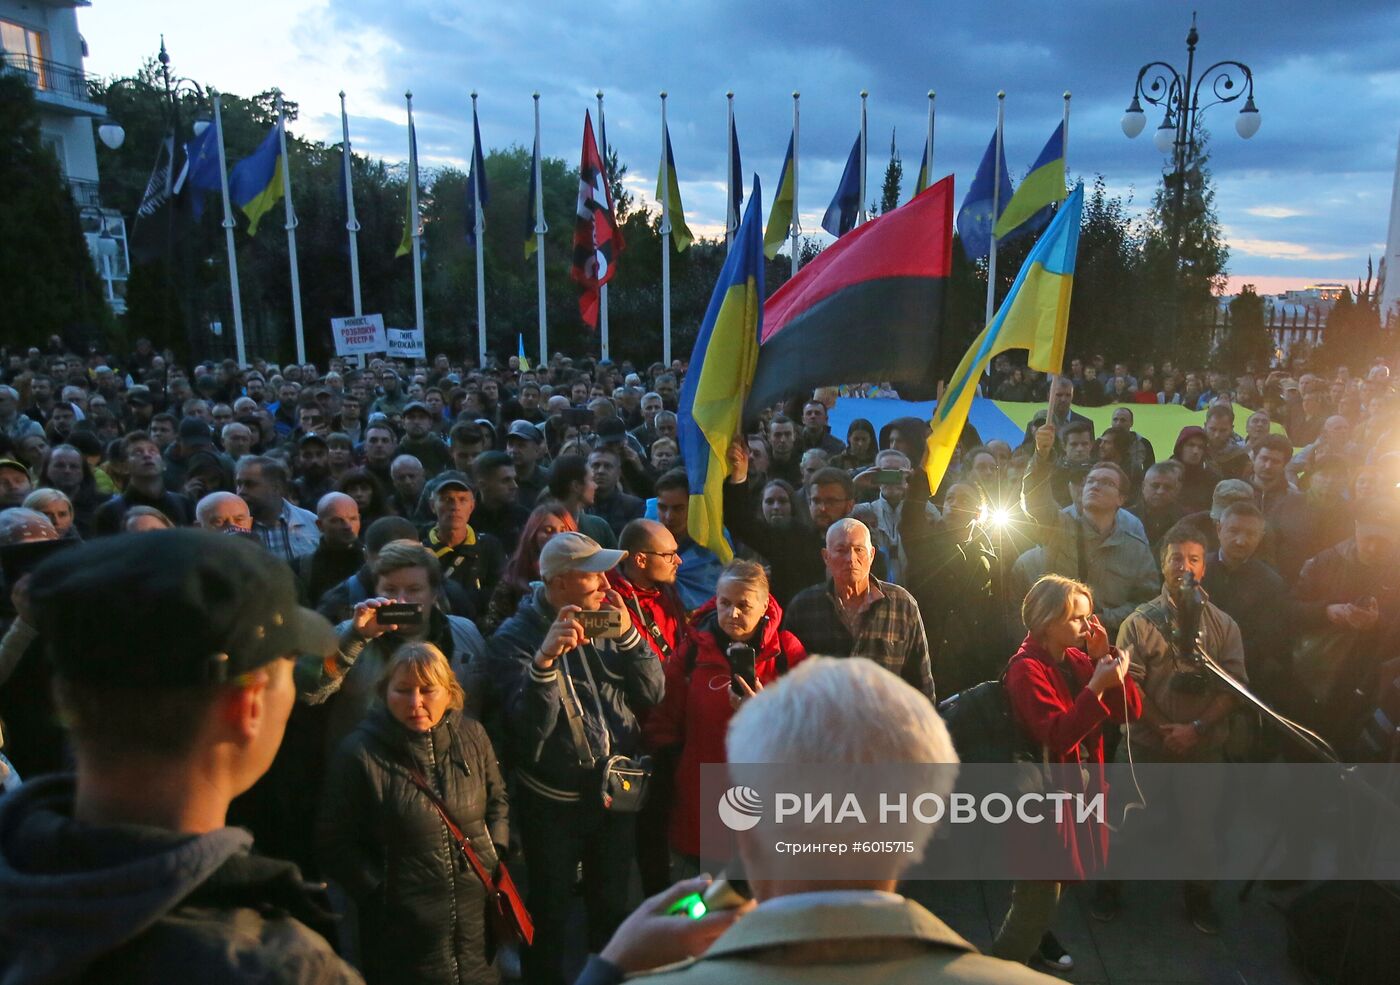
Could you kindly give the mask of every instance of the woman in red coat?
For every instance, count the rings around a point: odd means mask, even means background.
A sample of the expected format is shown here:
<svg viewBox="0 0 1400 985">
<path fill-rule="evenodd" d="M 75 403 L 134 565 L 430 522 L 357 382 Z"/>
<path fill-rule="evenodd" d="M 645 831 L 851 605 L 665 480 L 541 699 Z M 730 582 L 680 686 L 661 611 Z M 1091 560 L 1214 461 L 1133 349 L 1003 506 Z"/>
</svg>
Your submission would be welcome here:
<svg viewBox="0 0 1400 985">
<path fill-rule="evenodd" d="M 1040 578 L 1029 591 L 1022 605 L 1022 619 L 1029 633 L 1006 668 L 1005 683 L 1015 721 L 1053 766 L 1051 774 L 1073 793 L 1087 771 L 1086 796 L 1107 790 L 1104 773 L 1103 725 L 1136 720 L 1142 712 L 1142 694 L 1128 674 L 1129 656 L 1109 645 L 1106 631 L 1093 612 L 1092 590 L 1082 582 L 1052 574 Z M 1049 932 L 1061 890 L 1061 882 L 1016 882 L 1010 909 L 992 947 L 993 955 L 1022 963 L 1034 956 L 1054 970 L 1069 971 L 1074 965 Z M 1053 851 L 1061 852 L 1078 881 L 1090 876 L 1107 864 L 1108 829 L 1092 820 L 1078 823 L 1072 819 L 1057 823 Z"/>
<path fill-rule="evenodd" d="M 735 560 L 724 568 L 717 581 L 716 596 L 694 614 L 691 641 L 666 667 L 666 692 L 662 703 L 651 711 L 644 726 L 644 744 L 654 752 L 679 748 L 669 828 L 672 849 L 690 862 L 700 855 L 700 785 L 702 764 L 726 762 L 725 739 L 729 719 L 742 702 L 806 657 L 802 643 L 792 634 L 779 629 L 783 611 L 771 597 L 766 571 L 753 561 Z M 736 694 L 727 651 L 734 644 L 745 644 L 754 650 L 755 689 L 739 678 Z"/>
</svg>

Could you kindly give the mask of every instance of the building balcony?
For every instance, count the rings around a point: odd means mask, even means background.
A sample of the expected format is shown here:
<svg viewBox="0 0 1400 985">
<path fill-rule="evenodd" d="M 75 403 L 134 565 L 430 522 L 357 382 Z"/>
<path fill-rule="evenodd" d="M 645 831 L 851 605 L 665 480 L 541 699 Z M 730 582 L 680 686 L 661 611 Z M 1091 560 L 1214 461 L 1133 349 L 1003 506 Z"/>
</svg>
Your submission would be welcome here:
<svg viewBox="0 0 1400 985">
<path fill-rule="evenodd" d="M 3 71 L 8 74 L 17 74 L 24 78 L 35 90 L 37 100 L 43 108 L 71 115 L 103 116 L 105 108 L 92 100 L 86 75 L 81 68 L 25 54 L 5 52 L 0 54 L 3 59 Z"/>
<path fill-rule="evenodd" d="M 69 179 L 69 185 L 74 202 L 80 209 L 89 208 L 100 208 L 99 189 L 99 182 L 76 179 Z"/>
</svg>

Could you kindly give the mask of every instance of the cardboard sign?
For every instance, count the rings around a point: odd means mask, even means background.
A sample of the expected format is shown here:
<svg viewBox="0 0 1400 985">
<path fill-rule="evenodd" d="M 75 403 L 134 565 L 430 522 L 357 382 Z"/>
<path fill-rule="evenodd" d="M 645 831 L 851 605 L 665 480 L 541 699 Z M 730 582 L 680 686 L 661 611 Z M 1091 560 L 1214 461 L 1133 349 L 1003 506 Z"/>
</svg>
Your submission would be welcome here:
<svg viewBox="0 0 1400 985">
<path fill-rule="evenodd" d="M 382 316 L 377 314 L 354 317 L 332 318 L 331 323 L 336 355 L 343 356 L 384 352 L 386 346 L 385 328 Z"/>
<path fill-rule="evenodd" d="M 426 349 L 423 334 L 415 329 L 386 328 L 387 353 L 390 358 L 426 358 Z"/>
</svg>

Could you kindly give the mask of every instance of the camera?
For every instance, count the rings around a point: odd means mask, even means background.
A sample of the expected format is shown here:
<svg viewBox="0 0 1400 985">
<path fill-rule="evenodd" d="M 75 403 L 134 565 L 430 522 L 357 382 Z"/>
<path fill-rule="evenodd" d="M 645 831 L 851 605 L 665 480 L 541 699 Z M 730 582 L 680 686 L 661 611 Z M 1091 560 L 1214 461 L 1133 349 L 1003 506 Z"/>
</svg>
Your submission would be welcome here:
<svg viewBox="0 0 1400 985">
<path fill-rule="evenodd" d="M 622 636 L 622 612 L 617 609 L 604 609 L 593 611 L 586 610 L 576 613 L 575 618 L 583 628 L 585 635 L 591 639 L 601 639 L 616 638 Z"/>
<path fill-rule="evenodd" d="M 381 625 L 416 626 L 422 624 L 424 620 L 424 607 L 419 603 L 392 602 L 375 608 L 375 621 Z"/>
</svg>

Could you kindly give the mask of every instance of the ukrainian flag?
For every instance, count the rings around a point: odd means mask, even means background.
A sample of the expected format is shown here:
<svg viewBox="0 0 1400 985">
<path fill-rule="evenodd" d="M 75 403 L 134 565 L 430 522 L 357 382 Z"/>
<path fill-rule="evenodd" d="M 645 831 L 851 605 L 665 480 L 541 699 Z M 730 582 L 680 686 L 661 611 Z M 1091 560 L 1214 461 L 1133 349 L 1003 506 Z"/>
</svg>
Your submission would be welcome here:
<svg viewBox="0 0 1400 985">
<path fill-rule="evenodd" d="M 993 230 L 993 235 L 1000 240 L 1029 223 L 1030 227 L 1022 231 L 1032 232 L 1038 225 L 1032 222 L 1048 206 L 1065 198 L 1066 175 L 1064 145 L 1064 126 L 1062 122 L 1052 134 L 1028 174 L 1005 207 Z M 1043 224 L 1049 213 L 1038 222 Z"/>
<path fill-rule="evenodd" d="M 395 252 L 395 258 L 411 255 L 413 248 L 413 235 L 417 229 L 418 217 L 414 211 L 414 196 L 410 188 L 406 184 L 406 218 L 401 241 Z M 410 143 L 409 182 L 417 181 L 416 132 L 410 113 L 409 128 Z"/>
<path fill-rule="evenodd" d="M 281 150 L 283 122 L 281 118 L 251 155 L 234 165 L 229 171 L 228 179 L 230 197 L 249 217 L 249 235 L 256 235 L 260 220 L 283 196 L 283 160 Z"/>
<path fill-rule="evenodd" d="M 666 201 L 671 231 L 677 252 L 682 252 L 692 243 L 694 238 L 685 221 L 683 208 L 672 148 L 667 127 L 664 135 L 666 160 L 664 169 L 659 166 L 656 194 L 658 201 Z M 663 187 L 663 171 L 666 185 Z"/>
<path fill-rule="evenodd" d="M 793 210 L 795 194 L 795 180 L 793 154 L 794 150 L 793 138 L 791 137 L 777 187 L 777 191 L 771 208 L 764 240 L 764 254 L 769 260 L 773 259 L 790 236 L 793 218 Z"/>
<path fill-rule="evenodd" d="M 930 154 L 929 141 L 927 136 L 921 160 L 920 168 L 916 178 L 914 194 L 916 196 L 926 190 L 932 182 L 930 171 Z"/>
<path fill-rule="evenodd" d="M 732 440 L 739 433 L 743 407 L 755 373 L 762 329 L 764 293 L 764 264 L 760 186 L 757 176 L 739 229 L 719 277 L 697 337 L 680 397 L 678 436 L 690 483 L 688 530 L 692 540 L 714 552 L 724 564 L 734 555 L 723 534 L 722 487 L 728 475 L 727 454 Z"/>
<path fill-rule="evenodd" d="M 982 331 L 960 363 L 934 410 L 927 445 L 926 469 L 931 489 L 939 488 L 966 420 L 980 378 L 995 355 L 1010 349 L 1029 349 L 1028 364 L 1032 369 L 1059 375 L 1062 365 L 1083 202 L 1083 187 L 1080 183 L 1057 212 L 1051 224 L 1033 248 L 992 322 Z"/>
</svg>

